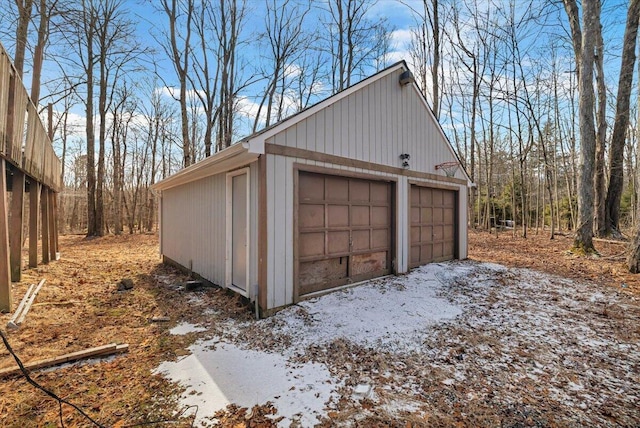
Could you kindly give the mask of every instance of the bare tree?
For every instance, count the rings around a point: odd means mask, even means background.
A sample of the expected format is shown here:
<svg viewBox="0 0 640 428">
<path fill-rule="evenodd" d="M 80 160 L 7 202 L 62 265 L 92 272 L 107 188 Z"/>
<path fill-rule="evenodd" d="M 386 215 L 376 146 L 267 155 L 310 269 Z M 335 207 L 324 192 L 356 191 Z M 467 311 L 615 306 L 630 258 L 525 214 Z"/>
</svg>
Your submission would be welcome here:
<svg viewBox="0 0 640 428">
<path fill-rule="evenodd" d="M 326 23 L 329 31 L 327 43 L 327 50 L 330 56 L 331 66 L 331 77 L 333 92 L 338 92 L 350 86 L 355 77 L 365 74 L 364 70 L 374 62 L 373 53 L 381 51 L 377 45 L 384 42 L 386 38 L 380 37 L 381 29 L 386 32 L 388 26 L 385 20 L 372 21 L 367 18 L 367 13 L 376 2 L 372 0 L 328 0 L 326 4 L 327 10 L 327 19 Z"/>
<path fill-rule="evenodd" d="M 631 0 L 629 4 L 622 51 L 621 66 L 618 83 L 618 91 L 616 101 L 616 113 L 611 141 L 611 147 L 609 157 L 609 185 L 605 203 L 606 209 L 605 234 L 610 234 L 619 229 L 620 204 L 623 187 L 623 166 L 624 150 L 629 124 L 631 88 L 632 88 L 634 67 L 636 59 L 635 51 L 640 17 L 640 0 Z"/>
<path fill-rule="evenodd" d="M 194 15 L 194 0 L 161 0 L 160 3 L 163 11 L 166 15 L 168 19 L 168 25 L 169 37 L 168 44 L 163 44 L 167 53 L 171 60 L 179 82 L 179 93 L 178 100 L 180 105 L 183 157 L 183 167 L 186 167 L 193 163 L 190 150 L 191 144 L 189 130 L 188 103 L 187 95 L 188 85 L 188 76 L 190 72 L 190 62 L 192 48 L 191 41 L 192 24 Z M 183 30 L 185 34 L 181 36 L 179 29 Z"/>
<path fill-rule="evenodd" d="M 245 0 L 219 0 L 219 7 L 214 13 L 213 27 L 215 36 L 219 44 L 218 68 L 220 69 L 220 78 L 219 103 L 220 112 L 218 120 L 218 130 L 216 138 L 217 149 L 221 150 L 231 145 L 234 132 L 234 121 L 237 110 L 237 103 L 239 91 L 249 82 L 240 78 L 238 74 L 241 66 L 238 50 L 242 42 L 240 35 L 247 11 Z"/>
<path fill-rule="evenodd" d="M 278 3 L 274 0 L 266 0 L 265 32 L 264 37 L 267 41 L 268 53 L 265 57 L 267 64 L 263 73 L 267 80 L 267 84 L 257 111 L 253 126 L 254 133 L 262 121 L 261 114 L 262 110 L 266 105 L 266 111 L 263 126 L 268 127 L 272 120 L 274 107 L 278 108 L 274 120 L 281 120 L 283 111 L 282 105 L 285 94 L 290 86 L 290 78 L 291 72 L 287 67 L 297 67 L 295 63 L 299 58 L 300 54 L 309 47 L 310 35 L 303 33 L 305 18 L 310 9 L 309 3 L 305 6 L 290 0 Z M 279 104 L 276 106 L 276 96 L 279 86 Z M 298 69 L 296 73 L 302 72 Z"/>
<path fill-rule="evenodd" d="M 422 0 L 419 8 L 414 8 L 412 3 L 405 3 L 412 11 L 417 24 L 411 33 L 410 53 L 413 65 L 417 68 L 418 82 L 424 94 L 430 94 L 432 101 L 432 109 L 436 118 L 440 117 L 441 105 L 440 101 L 442 90 L 440 86 L 441 62 L 442 50 L 441 15 L 438 0 Z"/>
<path fill-rule="evenodd" d="M 593 77 L 595 57 L 595 43 L 599 26 L 599 0 L 584 0 L 582 4 L 582 31 L 581 31 L 578 7 L 575 0 L 563 0 L 570 25 L 574 50 L 578 67 L 579 80 L 578 84 L 579 92 L 580 163 L 580 175 L 578 187 L 578 226 L 574 240 L 574 248 L 583 253 L 591 253 L 595 251 L 593 244 L 594 181 L 595 165 L 596 135 L 594 116 L 594 98 Z"/>
</svg>

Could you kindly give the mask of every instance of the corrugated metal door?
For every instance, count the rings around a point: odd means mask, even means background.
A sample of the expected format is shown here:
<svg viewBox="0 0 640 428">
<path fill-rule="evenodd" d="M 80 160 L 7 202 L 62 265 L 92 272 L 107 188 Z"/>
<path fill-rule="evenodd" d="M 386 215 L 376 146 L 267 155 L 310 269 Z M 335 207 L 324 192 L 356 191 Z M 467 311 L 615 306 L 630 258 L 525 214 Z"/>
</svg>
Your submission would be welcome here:
<svg viewBox="0 0 640 428">
<path fill-rule="evenodd" d="M 391 230 L 392 206 L 391 202 L 392 188 L 390 183 L 386 182 L 305 172 L 300 171 L 299 175 L 298 210 L 297 222 L 298 226 L 297 267 L 299 296 L 349 283 L 389 274 L 392 235 Z"/>
<path fill-rule="evenodd" d="M 457 218 L 456 213 L 456 191 L 412 185 L 410 198 L 411 210 L 411 244 L 410 267 L 416 267 L 427 263 L 455 259 Z"/>
</svg>

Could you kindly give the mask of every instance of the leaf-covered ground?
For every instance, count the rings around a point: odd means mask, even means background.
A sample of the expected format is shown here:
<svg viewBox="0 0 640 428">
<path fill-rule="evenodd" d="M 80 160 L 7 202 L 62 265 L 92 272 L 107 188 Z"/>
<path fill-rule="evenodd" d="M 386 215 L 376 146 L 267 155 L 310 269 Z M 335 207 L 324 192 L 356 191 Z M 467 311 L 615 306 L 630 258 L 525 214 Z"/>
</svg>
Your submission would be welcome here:
<svg viewBox="0 0 640 428">
<path fill-rule="evenodd" d="M 75 236 L 61 237 L 62 260 L 26 272 L 22 283 L 15 284 L 15 307 L 29 285 L 45 277 L 47 281 L 20 330 L 8 333 L 9 339 L 24 361 L 48 357 L 112 342 L 129 343 L 131 352 L 111 359 L 34 372 L 34 378 L 44 386 L 80 406 L 104 426 L 125 426 L 166 419 L 175 420 L 182 411 L 180 422 L 169 426 L 190 426 L 193 419 L 220 426 L 265 427 L 276 423 L 306 426 L 295 417 L 283 418 L 284 400 L 257 399 L 254 405 L 232 405 L 205 420 L 206 407 L 186 408 L 188 392 L 206 402 L 206 396 L 197 396 L 197 388 L 176 386 L 157 371 L 161 364 L 177 364 L 207 346 L 283 356 L 294 372 L 295 367 L 319 363 L 329 372 L 332 393 L 316 419 L 323 426 L 640 426 L 640 305 L 637 278 L 625 273 L 619 244 L 596 243 L 602 257 L 586 258 L 572 255 L 570 237 L 557 236 L 552 242 L 544 235 L 516 238 L 506 231 L 498 236 L 470 231 L 470 260 L 433 265 L 402 277 L 374 281 L 368 291 L 381 293 L 380 299 L 403 299 L 412 281 L 429 287 L 429 300 L 460 309 L 420 325 L 414 308 L 395 318 L 390 309 L 388 332 L 380 332 L 380 324 L 367 321 L 375 331 L 367 336 L 356 323 L 342 321 L 322 307 L 347 304 L 357 309 L 354 297 L 367 290 L 333 293 L 324 299 L 335 299 L 328 306 L 319 299 L 286 310 L 269 319 L 256 322 L 238 297 L 219 288 L 188 292 L 180 285 L 186 278 L 170 268 L 158 264 L 157 237 L 149 235 L 108 237 L 90 240 Z M 0 380 L 0 419 L 3 426 L 60 426 L 58 404 L 17 377 Z M 91 426 L 70 408 L 62 407 L 65 426 Z M 125 277 L 134 281 L 133 291 L 117 292 L 116 283 Z M 187 328 L 181 334 L 171 334 L 170 329 L 185 322 L 200 326 L 197 332 Z M 362 384 L 371 385 L 372 393 L 363 399 L 353 393 Z M 14 364 L 5 350 L 0 350 L 0 369 Z M 169 316 L 170 323 L 151 322 L 157 316 Z M 1 329 L 11 316 L 0 315 Z M 356 324 L 351 334 L 344 324 Z"/>
</svg>

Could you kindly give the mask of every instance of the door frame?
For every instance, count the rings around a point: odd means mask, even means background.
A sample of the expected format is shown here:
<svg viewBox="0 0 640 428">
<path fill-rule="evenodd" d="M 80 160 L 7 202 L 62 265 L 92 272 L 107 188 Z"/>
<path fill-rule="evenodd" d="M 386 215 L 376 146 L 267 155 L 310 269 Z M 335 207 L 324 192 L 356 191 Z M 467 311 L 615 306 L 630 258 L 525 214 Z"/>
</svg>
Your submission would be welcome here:
<svg viewBox="0 0 640 428">
<path fill-rule="evenodd" d="M 224 286 L 246 297 L 250 297 L 250 271 L 251 235 L 250 220 L 251 216 L 250 209 L 250 167 L 246 167 L 226 173 L 226 235 L 225 268 L 225 282 Z M 241 175 L 246 175 L 246 274 L 246 291 L 232 284 L 233 272 L 233 178 Z"/>
</svg>

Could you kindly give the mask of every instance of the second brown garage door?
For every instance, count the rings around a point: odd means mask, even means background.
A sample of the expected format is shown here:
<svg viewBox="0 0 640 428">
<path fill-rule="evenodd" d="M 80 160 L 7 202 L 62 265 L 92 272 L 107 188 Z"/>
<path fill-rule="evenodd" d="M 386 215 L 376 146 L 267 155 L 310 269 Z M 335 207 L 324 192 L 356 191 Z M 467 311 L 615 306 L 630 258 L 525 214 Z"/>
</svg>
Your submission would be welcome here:
<svg viewBox="0 0 640 428">
<path fill-rule="evenodd" d="M 297 270 L 298 292 L 300 296 L 345 284 L 384 275 L 389 274 L 392 237 L 392 185 L 387 182 L 313 173 L 300 171 L 298 180 L 297 253 Z"/>
<path fill-rule="evenodd" d="M 456 244 L 456 226 L 457 222 L 456 209 L 456 191 L 412 185 L 410 197 L 411 211 L 410 215 L 411 229 L 411 240 L 410 267 L 416 267 L 427 263 L 448 260 L 455 258 Z"/>
</svg>

